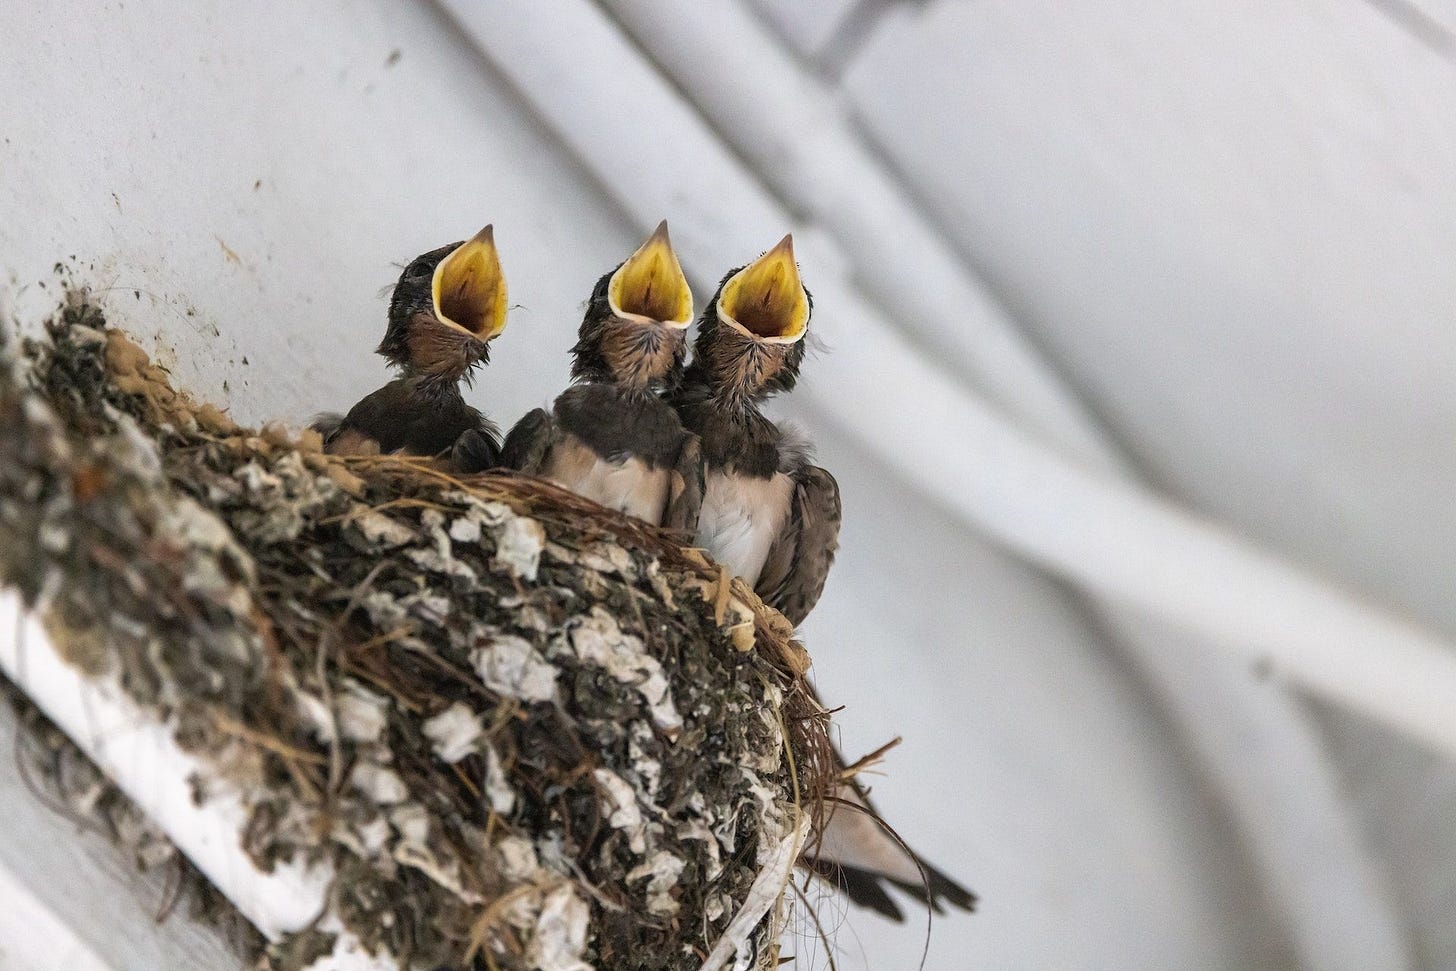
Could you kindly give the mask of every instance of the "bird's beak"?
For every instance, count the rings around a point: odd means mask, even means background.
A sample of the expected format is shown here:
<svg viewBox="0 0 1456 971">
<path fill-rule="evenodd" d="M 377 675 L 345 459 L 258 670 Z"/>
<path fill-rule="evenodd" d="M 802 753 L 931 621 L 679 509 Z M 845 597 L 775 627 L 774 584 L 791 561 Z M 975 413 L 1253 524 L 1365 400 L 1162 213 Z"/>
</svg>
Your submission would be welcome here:
<svg viewBox="0 0 1456 971">
<path fill-rule="evenodd" d="M 719 296 L 717 313 L 720 320 L 760 340 L 771 343 L 793 343 L 805 337 L 809 315 L 809 302 L 798 273 L 790 235 L 761 257 L 732 276 L 724 283 Z"/>
<path fill-rule="evenodd" d="M 499 334 L 505 326 L 508 305 L 506 284 L 493 237 L 493 226 L 488 225 L 445 257 L 436 267 L 432 282 L 433 309 L 436 317 L 446 324 L 458 327 L 483 340 L 490 340 Z"/>
<path fill-rule="evenodd" d="M 693 316 L 693 296 L 669 238 L 665 219 L 646 242 L 613 273 L 608 285 L 608 298 L 611 311 L 617 316 L 629 319 L 643 318 L 677 328 L 688 328 Z"/>
</svg>

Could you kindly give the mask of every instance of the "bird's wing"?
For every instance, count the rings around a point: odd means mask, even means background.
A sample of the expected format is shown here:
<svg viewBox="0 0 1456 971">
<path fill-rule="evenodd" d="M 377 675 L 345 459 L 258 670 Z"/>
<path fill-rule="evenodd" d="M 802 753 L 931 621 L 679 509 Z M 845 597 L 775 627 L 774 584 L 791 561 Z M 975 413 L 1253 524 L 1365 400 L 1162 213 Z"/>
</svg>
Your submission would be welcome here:
<svg viewBox="0 0 1456 971">
<path fill-rule="evenodd" d="M 696 530 L 704 489 L 704 469 L 701 454 L 701 442 L 697 435 L 689 433 L 685 439 L 670 481 L 668 502 L 662 525 L 667 528 L 682 531 L 690 535 Z"/>
<path fill-rule="evenodd" d="M 450 458 L 452 451 L 465 435 L 470 437 L 463 445 L 461 454 L 476 462 L 491 459 L 498 448 L 495 427 L 476 409 L 467 404 L 457 395 L 438 402 L 422 394 L 411 378 L 397 378 L 358 401 L 341 420 L 335 421 L 332 416 L 320 416 L 314 425 L 324 436 L 325 450 L 333 454 L 353 455 L 402 453 L 419 456 Z"/>
<path fill-rule="evenodd" d="M 353 426 L 344 415 L 337 413 L 321 413 L 314 417 L 309 427 L 320 434 L 324 451 L 329 454 L 345 456 L 377 455 L 380 451 L 378 442 L 372 437 L 358 428 Z"/>
<path fill-rule="evenodd" d="M 393 447 L 381 440 L 387 433 L 392 418 L 398 411 L 399 402 L 402 397 L 403 381 L 394 380 L 361 399 L 341 419 L 334 415 L 318 416 L 314 425 L 324 437 L 325 451 L 332 454 L 349 455 L 365 455 L 391 451 Z"/>
<path fill-rule="evenodd" d="M 502 464 L 501 459 L 502 447 L 492 429 L 485 427 L 476 427 L 463 432 L 450 449 L 449 464 L 452 469 L 458 472 L 468 474 L 482 472 L 498 467 Z"/>
<path fill-rule="evenodd" d="M 554 436 L 554 424 L 552 416 L 546 409 L 539 408 L 525 414 L 509 432 L 502 448 L 500 464 L 507 468 L 532 474 L 539 474 Z"/>
<path fill-rule="evenodd" d="M 845 892 L 855 904 L 869 908 L 897 921 L 903 920 L 903 912 L 886 891 L 885 884 L 893 884 L 941 914 L 946 904 L 972 912 L 977 901 L 974 894 L 922 859 L 900 840 L 871 804 L 864 789 L 851 779 L 840 784 L 832 806 L 828 807 L 823 828 L 810 847 L 804 862 L 816 873 Z"/>
<path fill-rule="evenodd" d="M 822 468 L 806 464 L 795 473 L 795 486 L 789 515 L 782 530 L 771 546 L 755 589 L 764 602 L 776 608 L 795 626 L 802 623 L 819 599 L 838 546 L 841 512 L 839 489 L 832 475 Z"/>
</svg>

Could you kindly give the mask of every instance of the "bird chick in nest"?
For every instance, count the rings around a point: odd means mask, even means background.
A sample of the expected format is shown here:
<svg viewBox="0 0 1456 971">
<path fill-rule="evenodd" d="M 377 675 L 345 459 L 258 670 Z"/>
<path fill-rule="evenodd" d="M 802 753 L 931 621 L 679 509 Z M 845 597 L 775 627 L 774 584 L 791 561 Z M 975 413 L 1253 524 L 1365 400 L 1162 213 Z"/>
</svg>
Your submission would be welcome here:
<svg viewBox="0 0 1456 971">
<path fill-rule="evenodd" d="M 792 625 L 800 625 L 818 601 L 837 549 L 841 515 L 839 490 L 833 475 L 811 463 L 809 447 L 762 413 L 760 404 L 774 393 L 791 391 L 797 380 L 814 303 L 801 281 L 790 236 L 755 261 L 728 273 L 701 316 L 693 359 L 672 399 L 686 428 L 700 437 L 705 483 L 694 543 L 750 585 L 765 603 L 779 610 Z M 902 888 L 939 912 L 946 905 L 973 910 L 975 895 L 927 862 L 902 842 L 869 802 L 869 794 L 835 751 L 840 778 L 830 798 L 833 807 L 812 834 L 802 862 L 847 893 L 852 901 L 899 921 L 904 915 L 885 887 Z"/>
<path fill-rule="evenodd" d="M 508 306 L 506 285 L 493 236 L 493 226 L 487 226 L 469 240 L 444 246 L 417 257 L 406 266 L 391 297 L 386 334 L 376 350 L 398 369 L 400 376 L 360 400 L 344 416 L 320 415 L 312 426 L 323 435 L 325 451 L 341 455 L 400 454 L 442 458 L 457 471 L 476 472 L 499 464 L 499 433 L 480 411 L 464 402 L 460 385 L 471 381 L 476 368 L 489 361 L 489 343 L 504 330 Z"/>
<path fill-rule="evenodd" d="M 690 531 L 696 518 L 701 475 L 696 438 L 684 430 L 675 410 L 660 396 L 679 380 L 685 353 L 685 333 L 693 318 L 693 298 L 663 222 L 637 251 L 598 281 L 588 304 L 573 353 L 572 385 L 556 399 L 551 409 L 537 409 L 524 416 L 506 437 L 502 464 L 550 480 L 586 498 L 654 525 Z"/>
</svg>

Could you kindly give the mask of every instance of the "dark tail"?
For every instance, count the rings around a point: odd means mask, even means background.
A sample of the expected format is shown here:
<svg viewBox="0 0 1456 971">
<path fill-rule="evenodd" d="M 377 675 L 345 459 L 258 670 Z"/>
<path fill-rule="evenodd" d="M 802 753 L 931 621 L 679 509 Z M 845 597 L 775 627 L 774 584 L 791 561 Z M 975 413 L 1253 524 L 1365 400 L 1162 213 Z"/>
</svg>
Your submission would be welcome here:
<svg viewBox="0 0 1456 971">
<path fill-rule="evenodd" d="M 842 890 L 854 904 L 874 911 L 896 922 L 904 922 L 904 912 L 886 890 L 886 885 L 894 885 L 929 907 L 937 914 L 944 914 L 948 905 L 971 913 L 975 910 L 978 899 L 974 893 L 917 857 L 924 872 L 924 882 L 919 884 L 905 883 L 871 871 L 820 861 L 811 868 L 828 882 Z"/>
<path fill-rule="evenodd" d="M 874 809 L 865 791 L 852 781 L 841 784 L 815 842 L 807 849 L 803 864 L 845 892 L 853 902 L 899 922 L 904 919 L 903 911 L 887 891 L 890 884 L 915 897 L 939 915 L 947 906 L 973 912 L 978 898 L 969 890 L 921 859 Z"/>
</svg>

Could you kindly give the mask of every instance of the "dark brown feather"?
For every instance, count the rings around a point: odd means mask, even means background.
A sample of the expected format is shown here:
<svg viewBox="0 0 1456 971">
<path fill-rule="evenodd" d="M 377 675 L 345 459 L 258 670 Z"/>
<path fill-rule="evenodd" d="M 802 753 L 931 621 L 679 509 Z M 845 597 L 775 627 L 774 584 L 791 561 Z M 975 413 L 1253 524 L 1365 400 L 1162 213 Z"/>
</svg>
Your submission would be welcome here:
<svg viewBox="0 0 1456 971">
<path fill-rule="evenodd" d="M 689 436 L 674 409 L 655 393 L 629 389 L 615 382 L 586 381 L 574 385 L 562 393 L 553 404 L 553 420 L 559 428 L 578 437 L 604 459 L 617 462 L 630 458 L 640 458 L 654 469 L 674 467 Z"/>
<path fill-rule="evenodd" d="M 684 441 L 674 469 L 667 508 L 662 525 L 669 529 L 680 530 L 691 534 L 697 523 L 703 497 L 704 485 L 704 474 L 700 442 L 697 436 L 689 433 Z"/>
<path fill-rule="evenodd" d="M 868 871 L 839 865 L 820 859 L 805 864 L 809 869 L 828 883 L 845 893 L 854 904 L 874 911 L 898 923 L 905 921 L 903 911 L 885 889 L 879 876 Z"/>
<path fill-rule="evenodd" d="M 554 436 L 554 425 L 551 413 L 542 408 L 537 408 L 523 416 L 509 432 L 502 448 L 501 462 L 504 467 L 532 475 L 539 475 Z"/>
<path fill-rule="evenodd" d="M 423 456 L 433 456 L 453 447 L 460 436 L 468 431 L 478 432 L 493 441 L 498 441 L 496 429 L 479 411 L 467 405 L 454 383 L 441 387 L 428 379 L 405 377 L 392 381 L 359 401 L 325 438 L 326 451 L 336 452 L 345 447 L 357 452 L 361 439 L 373 440 L 382 454 L 401 453 Z"/>
<path fill-rule="evenodd" d="M 837 482 L 825 469 L 805 464 L 793 472 L 795 487 L 789 519 L 779 537 L 772 545 L 756 585 L 756 591 L 765 603 L 776 608 L 795 626 L 801 624 L 819 600 L 836 553 L 841 519 L 841 504 Z"/>
</svg>

